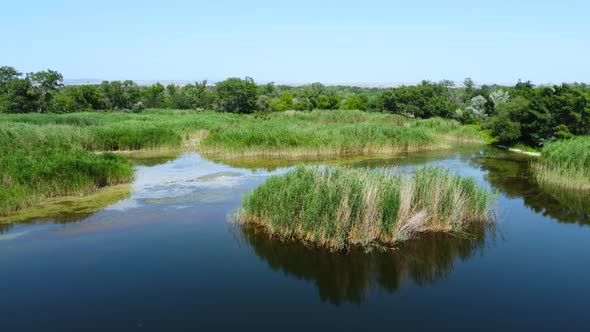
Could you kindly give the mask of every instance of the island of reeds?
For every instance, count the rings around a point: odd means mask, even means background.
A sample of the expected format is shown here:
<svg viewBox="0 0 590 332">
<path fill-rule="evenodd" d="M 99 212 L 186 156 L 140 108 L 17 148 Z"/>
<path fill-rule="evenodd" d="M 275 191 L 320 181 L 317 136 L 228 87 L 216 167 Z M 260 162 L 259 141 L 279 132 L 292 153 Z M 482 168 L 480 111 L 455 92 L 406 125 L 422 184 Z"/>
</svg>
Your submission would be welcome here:
<svg viewBox="0 0 590 332">
<path fill-rule="evenodd" d="M 263 184 L 244 197 L 242 207 L 236 215 L 236 221 L 243 225 L 251 225 L 264 228 L 269 235 L 287 239 L 297 239 L 307 243 L 336 250 L 352 247 L 389 246 L 427 232 L 460 233 L 474 224 L 488 224 L 493 222 L 493 211 L 497 194 L 479 186 L 473 178 L 460 177 L 443 168 L 430 167 L 418 169 L 414 174 L 398 174 L 374 170 L 337 167 L 323 167 L 307 168 L 300 166 L 284 175 L 271 177 Z"/>
<path fill-rule="evenodd" d="M 535 176 L 540 183 L 564 188 L 582 190 L 590 190 L 590 136 L 580 136 L 575 138 L 548 143 L 541 151 L 541 155 L 539 159 L 533 162 L 534 171 Z"/>
</svg>

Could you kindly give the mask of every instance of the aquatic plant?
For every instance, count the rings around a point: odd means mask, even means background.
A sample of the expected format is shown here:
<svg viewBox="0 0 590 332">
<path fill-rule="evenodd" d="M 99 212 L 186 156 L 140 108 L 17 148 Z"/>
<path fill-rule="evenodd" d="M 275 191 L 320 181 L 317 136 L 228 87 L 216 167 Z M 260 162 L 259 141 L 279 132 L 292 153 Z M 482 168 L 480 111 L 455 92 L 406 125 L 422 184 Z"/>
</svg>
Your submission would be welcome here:
<svg viewBox="0 0 590 332">
<path fill-rule="evenodd" d="M 263 184 L 244 197 L 242 207 L 235 218 L 238 223 L 263 226 L 270 234 L 285 238 L 293 238 L 337 250 L 352 246 L 391 245 L 425 232 L 459 232 L 469 225 L 490 223 L 495 194 L 478 186 L 473 178 L 461 178 L 442 168 L 420 168 L 412 175 L 370 170 L 338 167 L 328 168 L 307 168 L 300 166 L 285 175 L 271 177 Z"/>
<path fill-rule="evenodd" d="M 129 181 L 132 177 L 131 164 L 121 157 L 108 154 L 97 154 L 90 151 L 126 151 L 181 147 L 195 149 L 205 153 L 231 157 L 284 155 L 289 157 L 295 156 L 343 155 L 439 149 L 449 147 L 450 137 L 462 137 L 464 127 L 453 121 L 445 121 L 443 125 L 421 125 L 421 120 L 408 120 L 398 115 L 369 113 L 357 111 L 341 111 L 287 112 L 249 116 L 225 113 L 182 110 L 151 109 L 138 113 L 110 112 L 88 112 L 64 114 L 0 114 L 0 200 L 0 215 L 5 215 L 48 197 L 88 193 L 101 186 Z"/>
<path fill-rule="evenodd" d="M 540 183 L 553 185 L 559 187 L 586 190 L 590 190 L 590 137 L 586 136 L 582 136 L 566 140 L 562 140 L 549 143 L 542 149 L 540 158 L 532 163 L 535 173 L 535 177 Z"/>
<path fill-rule="evenodd" d="M 304 122 L 290 122 L 271 120 L 258 122 L 248 122 L 233 126 L 207 137 L 203 142 L 203 151 L 212 154 L 233 154 L 237 156 L 267 155 L 272 156 L 280 155 L 285 156 L 340 155 L 370 153 L 391 153 L 395 152 L 439 149 L 449 147 L 448 143 L 439 139 L 428 130 L 417 128 L 376 124 L 315 124 Z"/>
<path fill-rule="evenodd" d="M 86 194 L 104 186 L 129 182 L 133 177 L 132 164 L 120 156 L 112 153 L 105 153 L 99 154 L 86 151 L 76 145 L 80 142 L 88 139 L 85 134 L 77 130 L 67 130 L 61 131 L 63 125 L 34 126 L 27 124 L 13 124 L 9 126 L 0 124 L 0 175 L 0 216 L 9 214 L 15 211 L 34 204 L 44 198 L 57 196 Z"/>
</svg>

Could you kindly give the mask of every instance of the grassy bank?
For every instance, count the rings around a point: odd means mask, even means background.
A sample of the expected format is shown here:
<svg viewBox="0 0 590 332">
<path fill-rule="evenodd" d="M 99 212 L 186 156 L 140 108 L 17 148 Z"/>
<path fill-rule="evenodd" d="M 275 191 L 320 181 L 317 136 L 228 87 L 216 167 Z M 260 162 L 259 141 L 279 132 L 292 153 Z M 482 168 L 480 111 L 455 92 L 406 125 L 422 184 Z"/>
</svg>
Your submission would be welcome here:
<svg viewBox="0 0 590 332">
<path fill-rule="evenodd" d="M 352 111 L 283 112 L 260 115 L 241 115 L 225 113 L 151 109 L 141 113 L 97 112 L 62 114 L 0 114 L 0 169 L 1 173 L 0 202 L 0 215 L 6 215 L 49 197 L 86 194 L 102 186 L 127 182 L 132 179 L 132 166 L 126 159 L 109 153 L 97 154 L 92 152 L 142 150 L 186 147 L 211 155 L 231 157 L 283 155 L 288 157 L 385 153 L 446 148 L 456 141 L 483 142 L 483 135 L 474 128 L 461 126 L 456 121 L 439 119 L 410 120 L 398 115 Z"/>
<path fill-rule="evenodd" d="M 5 216 L 15 211 L 34 204 L 45 198 L 69 195 L 79 195 L 89 193 L 100 187 L 129 182 L 133 176 L 131 164 L 122 157 L 111 153 L 97 154 L 84 150 L 59 139 L 61 133 L 57 132 L 46 131 L 43 135 L 35 131 L 23 131 L 18 127 L 0 126 L 0 149 L 2 153 L 0 157 L 0 216 Z"/>
<path fill-rule="evenodd" d="M 270 234 L 285 238 L 294 238 L 336 250 L 351 246 L 367 246 L 375 244 L 390 245 L 413 237 L 422 232 L 459 232 L 472 223 L 486 223 L 490 221 L 490 208 L 494 200 L 494 194 L 478 187 L 473 179 L 463 179 L 439 168 L 424 168 L 417 171 L 413 176 L 392 174 L 361 169 L 336 168 L 309 168 L 299 167 L 285 175 L 272 177 L 244 198 L 242 207 L 237 216 L 238 223 L 264 226 Z"/>
<path fill-rule="evenodd" d="M 542 149 L 540 158 L 533 163 L 537 180 L 541 183 L 566 188 L 586 190 L 590 190 L 590 137 L 584 136 L 566 140 L 557 141 L 548 144 Z"/>
</svg>

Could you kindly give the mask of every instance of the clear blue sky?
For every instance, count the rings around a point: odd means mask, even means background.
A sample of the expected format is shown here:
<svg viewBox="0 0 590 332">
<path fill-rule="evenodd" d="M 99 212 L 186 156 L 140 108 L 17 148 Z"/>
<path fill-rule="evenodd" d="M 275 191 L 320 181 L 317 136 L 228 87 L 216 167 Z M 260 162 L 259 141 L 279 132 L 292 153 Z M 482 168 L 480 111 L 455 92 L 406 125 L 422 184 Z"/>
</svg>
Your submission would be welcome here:
<svg viewBox="0 0 590 332">
<path fill-rule="evenodd" d="M 466 0 L 378 1 L 303 1 L 179 1 L 171 0 L 149 1 L 31 1 L 4 1 L 0 14 L 1 47 L 0 65 L 11 65 L 24 72 L 50 68 L 60 71 L 68 79 L 81 78 L 154 80 L 217 80 L 232 76 L 250 76 L 259 82 L 271 81 L 293 83 L 320 81 L 326 83 L 385 83 L 448 79 L 459 81 L 470 76 L 477 82 L 513 83 L 520 78 L 538 83 L 590 80 L 590 1 L 499 0 L 481 1 Z"/>
</svg>

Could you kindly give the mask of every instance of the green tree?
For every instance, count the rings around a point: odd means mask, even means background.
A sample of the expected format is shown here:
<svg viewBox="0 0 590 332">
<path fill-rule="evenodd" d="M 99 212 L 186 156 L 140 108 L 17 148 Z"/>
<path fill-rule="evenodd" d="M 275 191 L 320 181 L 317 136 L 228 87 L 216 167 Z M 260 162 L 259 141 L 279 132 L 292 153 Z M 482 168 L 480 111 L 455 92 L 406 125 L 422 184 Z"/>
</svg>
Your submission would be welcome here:
<svg viewBox="0 0 590 332">
<path fill-rule="evenodd" d="M 70 87 L 64 89 L 54 96 L 51 102 L 51 111 L 58 113 L 67 113 L 80 111 L 99 110 L 104 108 L 102 97 L 95 86 L 83 85 L 82 86 Z"/>
<path fill-rule="evenodd" d="M 271 99 L 268 95 L 262 94 L 258 96 L 256 103 L 256 110 L 261 111 L 265 111 L 270 110 L 270 107 Z"/>
<path fill-rule="evenodd" d="M 31 82 L 33 86 L 33 92 L 38 95 L 38 110 L 41 112 L 46 112 L 50 110 L 51 99 L 58 93 L 59 89 L 63 87 L 63 77 L 61 73 L 51 70 L 50 70 L 27 74 L 27 77 Z"/>
<path fill-rule="evenodd" d="M 196 109 L 207 109 L 211 108 L 214 100 L 214 96 L 208 88 L 207 85 L 207 80 L 203 80 L 202 82 L 197 82 L 193 85 L 187 85 L 182 88 L 182 93 L 185 97 L 185 100 L 188 106 L 187 108 Z"/>
<path fill-rule="evenodd" d="M 385 110 L 393 113 L 397 113 L 398 111 L 397 103 L 398 99 L 397 94 L 395 89 L 391 88 L 389 89 L 384 90 L 380 97 L 380 104 L 383 108 Z"/>
<path fill-rule="evenodd" d="M 10 80 L 18 78 L 23 74 L 19 72 L 15 69 L 15 68 L 7 66 L 4 66 L 0 67 L 0 92 Z"/>
<path fill-rule="evenodd" d="M 248 77 L 242 79 L 233 77 L 217 83 L 215 88 L 217 100 L 217 105 L 219 110 L 224 112 L 241 113 L 250 113 L 255 110 L 258 93 L 257 87 L 252 78 Z"/>
<path fill-rule="evenodd" d="M 368 102 L 368 98 L 366 95 L 362 94 L 363 95 L 358 94 L 356 95 L 351 96 L 345 100 L 344 105 L 344 109 L 347 110 L 366 110 L 367 108 Z"/>
<path fill-rule="evenodd" d="M 523 135 L 526 142 L 537 146 L 555 138 L 565 138 L 574 135 L 585 135 L 590 134 L 590 114 L 587 107 L 587 100 L 583 95 L 566 84 L 560 86 L 544 87 L 540 88 L 531 101 L 531 106 L 529 112 L 527 112 L 521 121 L 523 131 Z"/>
<path fill-rule="evenodd" d="M 28 79 L 13 78 L 4 83 L 3 92 L 0 96 L 0 112 L 17 113 L 35 112 L 38 108 L 38 96 L 33 91 L 33 87 L 31 81 Z"/>
<path fill-rule="evenodd" d="M 142 99 L 142 103 L 145 107 L 152 108 L 160 108 L 164 106 L 165 96 L 165 87 L 159 83 L 151 85 L 144 89 L 141 94 L 142 96 L 141 101 Z"/>
<path fill-rule="evenodd" d="M 138 86 L 132 80 L 127 80 L 125 81 L 110 81 L 112 82 L 104 81 L 99 87 L 99 92 L 104 96 L 104 104 L 107 109 L 120 110 L 128 109 L 127 110 L 132 109 L 134 104 L 140 101 L 141 96 L 141 92 Z"/>
<path fill-rule="evenodd" d="M 498 105 L 495 115 L 489 118 L 486 127 L 490 129 L 493 137 L 501 144 L 513 144 L 523 140 L 521 121 L 530 109 L 530 102 L 525 98 L 521 96 L 518 96 Z"/>
<path fill-rule="evenodd" d="M 474 97 L 475 95 L 475 85 L 474 81 L 470 78 L 465 78 L 463 82 L 464 90 L 464 96 L 463 101 L 467 101 Z"/>
</svg>

